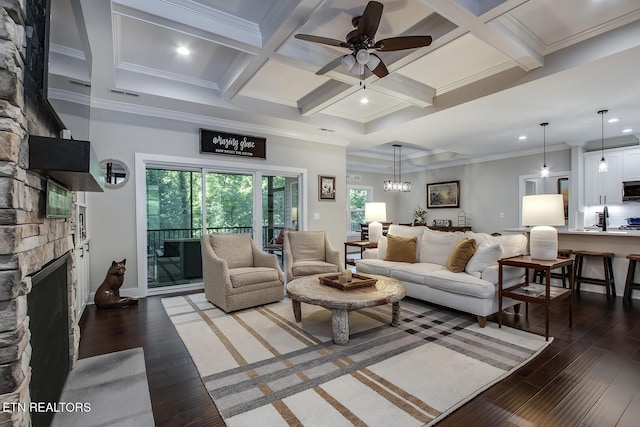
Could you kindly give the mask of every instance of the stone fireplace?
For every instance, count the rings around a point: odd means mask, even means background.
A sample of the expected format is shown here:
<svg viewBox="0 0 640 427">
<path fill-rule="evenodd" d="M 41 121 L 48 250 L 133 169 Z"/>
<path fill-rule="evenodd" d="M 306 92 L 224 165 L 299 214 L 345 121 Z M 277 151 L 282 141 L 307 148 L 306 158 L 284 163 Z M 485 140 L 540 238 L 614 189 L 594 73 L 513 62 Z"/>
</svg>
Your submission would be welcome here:
<svg viewBox="0 0 640 427">
<path fill-rule="evenodd" d="M 77 283 L 73 240 L 76 227 L 74 219 L 45 219 L 44 204 L 46 180 L 28 171 L 28 134 L 48 136 L 57 135 L 60 127 L 56 117 L 42 101 L 25 95 L 25 59 L 27 9 L 34 4 L 41 5 L 34 11 L 41 13 L 43 1 L 1 0 L 0 5 L 0 409 L 0 425 L 27 426 L 33 422 L 29 411 L 5 410 L 15 404 L 31 402 L 30 383 L 38 381 L 30 363 L 40 355 L 32 354 L 30 320 L 28 314 L 48 309 L 41 298 L 28 299 L 31 289 L 34 275 L 56 260 L 65 259 L 61 272 L 64 283 L 65 306 L 67 322 L 67 340 L 62 340 L 66 347 L 68 367 L 72 368 L 76 362 L 80 335 L 75 301 Z"/>
</svg>

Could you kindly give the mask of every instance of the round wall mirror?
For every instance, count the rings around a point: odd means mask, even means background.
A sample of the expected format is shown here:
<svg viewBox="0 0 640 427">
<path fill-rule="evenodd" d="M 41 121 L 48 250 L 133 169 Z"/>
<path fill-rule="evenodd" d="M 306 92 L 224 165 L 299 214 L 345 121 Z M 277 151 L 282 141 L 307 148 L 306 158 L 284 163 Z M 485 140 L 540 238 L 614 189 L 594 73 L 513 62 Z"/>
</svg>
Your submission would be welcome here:
<svg viewBox="0 0 640 427">
<path fill-rule="evenodd" d="M 104 159 L 100 163 L 105 179 L 105 187 L 113 189 L 123 187 L 128 180 L 130 175 L 130 171 L 127 165 L 123 161 L 115 159 Z"/>
</svg>

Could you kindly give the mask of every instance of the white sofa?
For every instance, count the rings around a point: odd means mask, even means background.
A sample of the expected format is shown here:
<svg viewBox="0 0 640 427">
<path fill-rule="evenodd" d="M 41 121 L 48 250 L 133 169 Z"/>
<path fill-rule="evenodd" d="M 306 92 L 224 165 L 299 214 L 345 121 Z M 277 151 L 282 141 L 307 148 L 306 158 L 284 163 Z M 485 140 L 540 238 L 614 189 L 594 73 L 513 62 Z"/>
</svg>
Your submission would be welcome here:
<svg viewBox="0 0 640 427">
<path fill-rule="evenodd" d="M 497 287 L 498 279 L 498 269 L 497 260 L 503 257 L 514 256 L 526 253 L 528 240 L 524 234 L 511 234 L 500 236 L 492 236 L 486 233 L 462 232 L 444 232 L 432 230 L 425 227 L 415 227 L 391 225 L 387 234 L 403 237 L 417 237 L 416 263 L 392 261 L 385 261 L 387 249 L 387 238 L 381 238 L 377 249 L 369 249 L 363 253 L 363 259 L 355 261 L 357 273 L 374 274 L 395 278 L 404 284 L 407 296 L 477 315 L 479 326 L 484 327 L 488 316 L 498 311 Z M 458 241 L 464 237 L 476 240 L 478 247 L 462 272 L 451 272 L 446 266 L 449 254 Z M 524 269 L 503 266 L 503 286 L 509 286 L 522 281 L 524 277 Z M 503 308 L 510 307 L 520 302 L 503 298 Z"/>
</svg>

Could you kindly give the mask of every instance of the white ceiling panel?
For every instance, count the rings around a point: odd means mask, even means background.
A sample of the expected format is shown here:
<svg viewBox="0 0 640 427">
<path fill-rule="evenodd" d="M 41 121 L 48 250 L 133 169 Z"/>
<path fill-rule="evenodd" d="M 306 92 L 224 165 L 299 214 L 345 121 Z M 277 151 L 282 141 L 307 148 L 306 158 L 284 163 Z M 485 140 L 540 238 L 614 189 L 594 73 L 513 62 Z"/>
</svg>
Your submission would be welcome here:
<svg viewBox="0 0 640 427">
<path fill-rule="evenodd" d="M 503 70 L 517 65 L 503 54 L 494 48 L 468 33 L 463 36 L 404 67 L 398 73 L 433 87 L 441 94 L 459 87 L 476 81 Z"/>
<path fill-rule="evenodd" d="M 320 86 L 330 79 L 326 77 L 312 74 L 291 66 L 274 61 L 268 61 L 251 79 L 243 88 L 240 92 L 241 95 L 253 98 L 284 104 L 290 106 L 297 107 L 297 101 L 310 91 Z"/>
<path fill-rule="evenodd" d="M 337 102 L 324 110 L 323 113 L 365 123 L 407 107 L 409 105 L 402 101 L 368 89 L 361 89 Z M 360 103 L 364 95 L 370 101 L 366 104 Z"/>
<path fill-rule="evenodd" d="M 610 29 L 617 25 L 616 20 L 626 24 L 626 17 L 636 14 L 640 11 L 640 2 L 636 0 L 538 0 L 529 1 L 512 11 L 511 15 L 546 45 L 549 46 L 560 43 L 585 32 L 591 32 L 596 33 Z"/>
<path fill-rule="evenodd" d="M 155 69 L 159 74 L 166 73 L 176 75 L 183 75 L 188 78 L 216 82 L 220 80 L 226 71 L 229 63 L 233 63 L 242 53 L 236 50 L 179 32 L 123 16 L 114 15 L 114 24 L 117 34 L 116 40 L 117 60 L 117 67 L 126 64 L 130 68 L 137 69 L 141 71 L 146 70 L 153 74 Z M 183 46 L 187 48 L 192 52 L 188 55 L 182 55 L 177 52 L 177 48 Z"/>
</svg>

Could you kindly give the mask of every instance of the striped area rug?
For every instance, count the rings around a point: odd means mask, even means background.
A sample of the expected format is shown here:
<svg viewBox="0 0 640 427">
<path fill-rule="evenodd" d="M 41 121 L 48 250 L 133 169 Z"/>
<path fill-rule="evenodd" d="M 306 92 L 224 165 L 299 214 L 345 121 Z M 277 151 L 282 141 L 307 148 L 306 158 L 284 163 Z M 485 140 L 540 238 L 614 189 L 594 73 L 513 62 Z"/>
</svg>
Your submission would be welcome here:
<svg viewBox="0 0 640 427">
<path fill-rule="evenodd" d="M 323 426 L 355 425 L 360 426 L 417 426 L 433 424 L 496 382 L 501 380 L 532 359 L 549 344 L 543 337 L 488 322 L 485 328 L 478 328 L 475 317 L 410 300 L 401 302 L 400 326 L 390 327 L 391 305 L 349 312 L 350 340 L 347 346 L 333 345 L 330 310 L 302 303 L 302 323 L 295 323 L 290 300 L 226 314 L 207 301 L 203 293 L 184 296 L 164 298 L 162 303 L 191 355 L 205 385 L 228 426 L 279 426 L 290 425 Z"/>
</svg>

